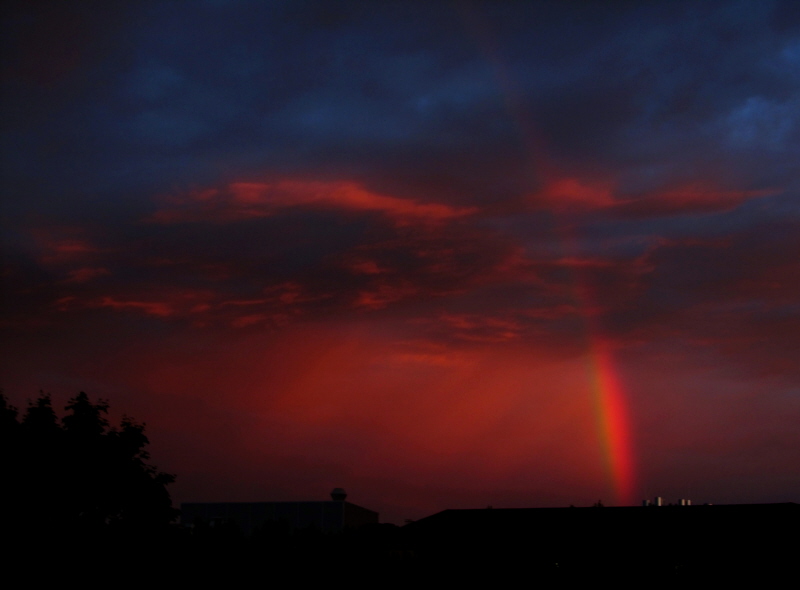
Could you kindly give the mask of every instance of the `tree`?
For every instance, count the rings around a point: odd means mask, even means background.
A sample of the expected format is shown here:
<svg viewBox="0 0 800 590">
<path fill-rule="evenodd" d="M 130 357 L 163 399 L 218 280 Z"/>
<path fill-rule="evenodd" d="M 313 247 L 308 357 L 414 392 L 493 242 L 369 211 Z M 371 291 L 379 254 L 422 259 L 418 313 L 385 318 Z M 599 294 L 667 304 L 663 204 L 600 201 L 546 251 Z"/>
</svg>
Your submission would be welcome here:
<svg viewBox="0 0 800 590">
<path fill-rule="evenodd" d="M 166 527 L 176 516 L 166 486 L 174 481 L 174 476 L 159 471 L 150 463 L 144 426 L 125 416 L 118 427 L 110 428 L 107 418 L 108 403 L 102 399 L 93 404 L 85 393 L 81 392 L 66 405 L 66 413 L 59 423 L 49 396 L 42 393 L 35 402 L 30 402 L 20 423 L 16 411 L 0 393 L 0 438 L 3 475 L 7 483 L 3 486 L 4 506 L 13 507 L 11 518 L 18 532 L 96 535 L 115 531 L 144 532 Z"/>
</svg>

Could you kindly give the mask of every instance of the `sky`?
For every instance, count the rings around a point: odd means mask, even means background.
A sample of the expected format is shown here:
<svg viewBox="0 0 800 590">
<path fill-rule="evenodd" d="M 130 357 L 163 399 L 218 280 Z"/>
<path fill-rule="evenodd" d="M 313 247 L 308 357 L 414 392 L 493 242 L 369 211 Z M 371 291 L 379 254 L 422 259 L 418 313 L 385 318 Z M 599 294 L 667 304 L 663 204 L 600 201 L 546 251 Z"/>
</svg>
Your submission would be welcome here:
<svg viewBox="0 0 800 590">
<path fill-rule="evenodd" d="M 201 0 L 116 2 L 11 2 L 2 9 L 2 270 L 0 386 L 19 409 L 46 391 L 59 409 L 79 391 L 110 401 L 112 421 L 127 414 L 147 423 L 153 464 L 178 476 L 171 490 L 175 502 L 324 500 L 333 487 L 345 487 L 349 501 L 380 512 L 383 521 L 400 523 L 448 508 L 633 505 L 653 496 L 716 503 L 800 501 L 800 46 L 800 5 L 792 1 L 622 2 L 364 2 Z"/>
</svg>

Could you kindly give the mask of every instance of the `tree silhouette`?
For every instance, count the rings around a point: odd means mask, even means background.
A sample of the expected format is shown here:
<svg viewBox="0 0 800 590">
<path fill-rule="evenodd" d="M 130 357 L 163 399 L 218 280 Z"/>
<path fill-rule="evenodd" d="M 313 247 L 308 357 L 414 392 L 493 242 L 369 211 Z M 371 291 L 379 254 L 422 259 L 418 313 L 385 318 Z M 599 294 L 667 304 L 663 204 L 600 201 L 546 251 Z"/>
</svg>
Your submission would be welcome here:
<svg viewBox="0 0 800 590">
<path fill-rule="evenodd" d="M 59 422 L 49 396 L 44 394 L 29 404 L 20 423 L 17 410 L 0 393 L 0 455 L 5 482 L 2 493 L 5 506 L 13 507 L 9 530 L 15 534 L 38 535 L 56 534 L 96 536 L 112 532 L 143 533 L 166 527 L 176 516 L 166 486 L 174 481 L 174 476 L 161 472 L 147 462 L 149 458 L 146 448 L 149 442 L 144 433 L 144 425 L 124 416 L 119 427 L 110 428 L 107 418 L 108 403 L 102 400 L 92 403 L 85 392 L 69 400 L 63 419 Z"/>
</svg>

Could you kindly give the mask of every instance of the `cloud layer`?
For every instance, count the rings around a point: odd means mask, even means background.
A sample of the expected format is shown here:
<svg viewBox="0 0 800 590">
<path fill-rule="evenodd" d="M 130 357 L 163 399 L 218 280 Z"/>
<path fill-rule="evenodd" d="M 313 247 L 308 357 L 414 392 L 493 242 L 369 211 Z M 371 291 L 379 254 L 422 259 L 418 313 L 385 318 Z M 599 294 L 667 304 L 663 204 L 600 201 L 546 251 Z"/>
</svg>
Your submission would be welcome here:
<svg viewBox="0 0 800 590">
<path fill-rule="evenodd" d="M 145 411 L 183 499 L 280 499 L 349 483 L 363 490 L 363 500 L 398 520 L 457 505 L 562 505 L 611 498 L 615 488 L 604 467 L 592 394 L 592 342 L 606 341 L 627 395 L 640 495 L 697 493 L 704 502 L 796 500 L 799 400 L 800 294 L 800 14 L 793 2 L 519 3 L 266 3 L 242 1 L 54 6 L 17 2 L 3 15 L 3 265 L 4 389 L 21 401 L 43 387 L 65 397 L 82 388 Z"/>
</svg>

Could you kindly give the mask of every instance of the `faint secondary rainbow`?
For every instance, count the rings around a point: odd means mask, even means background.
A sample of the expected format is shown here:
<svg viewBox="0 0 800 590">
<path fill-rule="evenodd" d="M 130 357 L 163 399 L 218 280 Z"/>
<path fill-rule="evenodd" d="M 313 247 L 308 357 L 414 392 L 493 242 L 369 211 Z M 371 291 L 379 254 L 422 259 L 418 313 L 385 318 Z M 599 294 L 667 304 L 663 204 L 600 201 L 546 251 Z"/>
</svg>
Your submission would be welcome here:
<svg viewBox="0 0 800 590">
<path fill-rule="evenodd" d="M 573 268 L 573 294 L 578 311 L 583 314 L 588 346 L 590 384 L 604 469 L 614 495 L 613 502 L 618 505 L 629 505 L 633 503 L 635 488 L 635 468 L 627 401 L 608 340 L 603 335 L 597 321 L 590 290 L 579 268 Z M 516 123 L 522 140 L 530 154 L 542 187 L 546 190 L 564 177 L 547 153 L 546 144 L 536 131 L 536 127 L 525 105 L 522 94 L 503 58 L 486 23 L 477 10 L 468 8 L 461 11 L 462 20 L 468 33 L 474 40 L 495 73 L 498 86 L 505 100 L 506 109 Z M 558 216 L 554 214 L 554 228 L 564 251 L 579 252 L 576 241 L 567 224 L 559 223 Z"/>
</svg>

